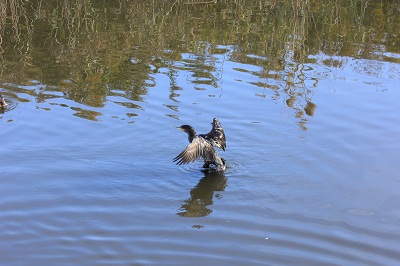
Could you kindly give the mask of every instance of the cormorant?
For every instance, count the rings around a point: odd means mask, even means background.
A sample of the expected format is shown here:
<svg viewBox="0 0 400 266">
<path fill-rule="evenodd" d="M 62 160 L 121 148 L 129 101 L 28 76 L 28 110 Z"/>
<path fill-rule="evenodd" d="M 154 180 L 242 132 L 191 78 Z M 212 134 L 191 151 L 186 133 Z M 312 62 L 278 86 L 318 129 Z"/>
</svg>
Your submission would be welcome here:
<svg viewBox="0 0 400 266">
<path fill-rule="evenodd" d="M 226 139 L 224 131 L 218 119 L 214 118 L 212 123 L 211 123 L 213 127 L 209 133 L 196 135 L 194 128 L 188 125 L 183 125 L 178 128 L 187 133 L 190 144 L 177 156 L 173 160 L 177 165 L 185 164 L 193 162 L 202 156 L 204 162 L 203 168 L 209 168 L 210 164 L 215 165 L 215 171 L 223 171 L 226 169 L 225 160 L 219 156 L 217 152 L 214 147 L 218 147 L 225 151 L 226 147 Z"/>
<path fill-rule="evenodd" d="M 215 146 L 225 151 L 226 147 L 226 139 L 223 128 L 222 127 L 218 119 L 216 118 L 214 118 L 212 123 L 212 128 L 210 132 L 206 134 L 199 134 L 199 136 L 200 136 L 206 139 L 206 140 L 213 141 L 213 146 Z"/>
</svg>

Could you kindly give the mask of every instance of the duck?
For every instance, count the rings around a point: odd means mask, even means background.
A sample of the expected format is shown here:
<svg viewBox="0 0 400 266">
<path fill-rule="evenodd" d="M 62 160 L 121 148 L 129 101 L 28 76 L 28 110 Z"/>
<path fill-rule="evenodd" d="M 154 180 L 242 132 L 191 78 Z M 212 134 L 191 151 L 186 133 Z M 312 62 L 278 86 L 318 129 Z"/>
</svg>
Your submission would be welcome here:
<svg viewBox="0 0 400 266">
<path fill-rule="evenodd" d="M 0 108 L 4 108 L 8 105 L 7 104 L 2 94 L 0 92 Z"/>
<path fill-rule="evenodd" d="M 214 165 L 215 169 L 214 170 L 218 172 L 226 170 L 226 163 L 225 159 L 220 157 L 214 147 L 217 147 L 225 151 L 226 147 L 226 137 L 223 129 L 218 119 L 214 118 L 212 123 L 212 128 L 210 132 L 206 134 L 200 134 L 198 135 L 193 127 L 189 125 L 182 125 L 178 128 L 188 134 L 188 139 L 189 143 L 187 147 L 177 156 L 172 160 L 178 165 L 187 164 L 195 161 L 201 157 L 204 161 L 203 169 L 204 168 L 210 169 L 210 165 Z"/>
</svg>

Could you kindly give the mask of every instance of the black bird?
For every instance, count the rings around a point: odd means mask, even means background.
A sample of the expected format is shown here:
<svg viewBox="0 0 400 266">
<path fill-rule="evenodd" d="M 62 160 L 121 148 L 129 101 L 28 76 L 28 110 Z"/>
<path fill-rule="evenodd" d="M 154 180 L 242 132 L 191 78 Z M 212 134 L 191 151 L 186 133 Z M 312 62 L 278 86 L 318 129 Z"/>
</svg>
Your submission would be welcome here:
<svg viewBox="0 0 400 266">
<path fill-rule="evenodd" d="M 4 108 L 8 105 L 7 104 L 4 99 L 3 95 L 0 93 L 0 108 Z"/>
<path fill-rule="evenodd" d="M 225 160 L 219 156 L 214 146 L 221 148 L 225 151 L 226 145 L 226 138 L 222 127 L 220 123 L 217 118 L 214 118 L 212 123 L 213 127 L 209 133 L 197 135 L 193 127 L 187 125 L 183 125 L 178 128 L 187 133 L 190 144 L 177 156 L 173 160 L 177 165 L 185 164 L 193 162 L 202 156 L 204 162 L 203 168 L 209 168 L 210 164 L 215 165 L 215 171 L 223 171 L 226 169 Z"/>
<path fill-rule="evenodd" d="M 212 123 L 212 128 L 210 132 L 206 134 L 202 134 L 198 135 L 200 136 L 211 142 L 213 142 L 213 146 L 215 146 L 225 151 L 226 147 L 226 139 L 224 131 L 218 119 L 216 118 L 214 118 Z"/>
</svg>

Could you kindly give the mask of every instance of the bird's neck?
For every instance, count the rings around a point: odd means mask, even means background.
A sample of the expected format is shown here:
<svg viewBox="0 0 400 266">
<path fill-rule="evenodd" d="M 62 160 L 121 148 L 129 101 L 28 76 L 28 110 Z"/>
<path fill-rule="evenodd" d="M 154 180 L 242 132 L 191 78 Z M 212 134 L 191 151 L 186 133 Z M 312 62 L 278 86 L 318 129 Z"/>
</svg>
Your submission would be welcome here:
<svg viewBox="0 0 400 266">
<path fill-rule="evenodd" d="M 196 135 L 196 132 L 193 130 L 191 130 L 187 132 L 188 136 L 188 139 L 190 143 L 191 143 Z"/>
</svg>

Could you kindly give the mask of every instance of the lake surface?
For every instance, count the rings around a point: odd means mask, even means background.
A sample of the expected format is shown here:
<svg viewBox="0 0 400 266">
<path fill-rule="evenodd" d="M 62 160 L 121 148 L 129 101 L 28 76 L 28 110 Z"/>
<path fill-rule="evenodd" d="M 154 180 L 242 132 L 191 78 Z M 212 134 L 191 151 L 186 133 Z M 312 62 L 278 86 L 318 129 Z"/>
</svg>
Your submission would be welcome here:
<svg viewBox="0 0 400 266">
<path fill-rule="evenodd" d="M 59 4 L 55 1 L 33 1 L 29 5 L 12 1 L 3 5 L 7 11 L 1 15 L 1 70 L 0 91 L 9 105 L 0 112 L 0 260 L 2 265 L 398 265 L 400 261 L 400 37 L 398 33 L 400 6 L 395 3 L 376 1 L 333 4 L 329 1 L 293 5 L 278 1 L 273 4 L 248 2 L 211 4 L 187 2 L 174 3 L 145 1 L 133 4 L 127 1 L 107 5 L 102 2 Z M 227 138 L 227 151 L 217 150 L 228 162 L 225 173 L 202 173 L 202 161 L 182 166 L 175 165 L 171 160 L 188 145 L 187 135 L 176 128 L 183 124 L 191 124 L 199 134 L 209 132 L 214 116 L 220 120 Z"/>
</svg>

